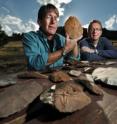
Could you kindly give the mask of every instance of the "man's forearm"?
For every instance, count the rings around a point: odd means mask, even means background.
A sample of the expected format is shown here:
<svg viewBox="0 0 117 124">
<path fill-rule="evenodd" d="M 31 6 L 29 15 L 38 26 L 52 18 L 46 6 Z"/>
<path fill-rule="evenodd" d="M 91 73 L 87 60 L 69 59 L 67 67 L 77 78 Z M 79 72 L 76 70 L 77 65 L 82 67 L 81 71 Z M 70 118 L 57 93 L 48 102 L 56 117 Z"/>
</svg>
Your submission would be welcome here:
<svg viewBox="0 0 117 124">
<path fill-rule="evenodd" d="M 49 53 L 48 60 L 48 64 L 52 64 L 53 63 L 62 57 L 63 53 L 63 48 L 61 48 L 61 49 L 56 51 L 52 53 Z"/>
<path fill-rule="evenodd" d="M 77 57 L 79 54 L 78 46 L 77 43 L 72 51 L 72 55 L 75 57 Z"/>
<path fill-rule="evenodd" d="M 116 60 L 117 56 L 117 50 L 100 50 L 98 51 L 100 56 L 107 58 L 113 58 L 114 59 L 115 58 Z"/>
<path fill-rule="evenodd" d="M 76 50 L 77 48 L 76 42 L 75 41 L 71 41 L 67 43 L 64 47 L 59 50 L 55 51 L 57 52 L 49 53 L 48 59 L 48 63 L 46 64 L 51 64 L 55 62 L 63 56 L 63 52 L 67 53 L 66 54 L 73 50 L 73 53 L 76 57 L 78 54 L 78 50 Z"/>
<path fill-rule="evenodd" d="M 85 52 L 82 53 L 81 54 L 81 58 L 82 60 L 93 61 L 103 60 L 105 58 L 95 53 L 91 53 Z"/>
<path fill-rule="evenodd" d="M 81 48 L 81 51 L 84 52 L 90 53 L 94 53 L 96 51 L 93 49 L 91 49 L 85 46 Z"/>
</svg>

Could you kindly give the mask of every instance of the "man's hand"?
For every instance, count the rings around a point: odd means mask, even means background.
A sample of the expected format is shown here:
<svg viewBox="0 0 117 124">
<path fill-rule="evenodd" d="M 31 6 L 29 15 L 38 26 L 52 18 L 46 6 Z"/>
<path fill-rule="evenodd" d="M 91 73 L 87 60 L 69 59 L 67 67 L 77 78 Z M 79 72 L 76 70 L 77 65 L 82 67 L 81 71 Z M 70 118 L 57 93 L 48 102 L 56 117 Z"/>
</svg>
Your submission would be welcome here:
<svg viewBox="0 0 117 124">
<path fill-rule="evenodd" d="M 70 39 L 68 34 L 66 34 L 66 40 L 64 49 L 66 52 L 67 53 L 68 53 L 74 49 L 77 45 L 77 43 L 79 39 L 79 38 L 74 39 Z"/>
<path fill-rule="evenodd" d="M 91 49 L 85 46 L 81 48 L 82 53 L 83 52 L 94 53 L 96 51 L 93 49 Z"/>
</svg>

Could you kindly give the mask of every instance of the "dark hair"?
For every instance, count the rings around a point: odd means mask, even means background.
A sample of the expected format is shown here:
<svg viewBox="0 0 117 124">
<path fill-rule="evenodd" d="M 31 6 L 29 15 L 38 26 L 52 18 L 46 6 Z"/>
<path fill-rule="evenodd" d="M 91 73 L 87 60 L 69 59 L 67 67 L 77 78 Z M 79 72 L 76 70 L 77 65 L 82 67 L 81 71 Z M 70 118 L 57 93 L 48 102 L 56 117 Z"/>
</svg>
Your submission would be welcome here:
<svg viewBox="0 0 117 124">
<path fill-rule="evenodd" d="M 90 22 L 88 29 L 88 35 L 90 31 L 93 23 L 98 23 L 100 26 L 102 31 L 102 25 L 100 21 L 98 20 L 94 20 Z"/>
<path fill-rule="evenodd" d="M 43 19 L 43 16 L 44 18 L 49 11 L 54 11 L 59 18 L 59 14 L 58 10 L 54 5 L 49 3 L 49 4 L 41 6 L 38 12 L 38 21 Z"/>
</svg>

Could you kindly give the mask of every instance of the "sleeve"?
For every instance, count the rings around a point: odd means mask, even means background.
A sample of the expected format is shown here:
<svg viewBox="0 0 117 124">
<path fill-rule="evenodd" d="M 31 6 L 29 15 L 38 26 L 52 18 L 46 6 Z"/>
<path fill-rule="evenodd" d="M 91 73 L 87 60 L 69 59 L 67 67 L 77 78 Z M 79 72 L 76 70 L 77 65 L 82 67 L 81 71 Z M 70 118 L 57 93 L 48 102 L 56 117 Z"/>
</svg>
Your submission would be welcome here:
<svg viewBox="0 0 117 124">
<path fill-rule="evenodd" d="M 46 68 L 48 57 L 48 52 L 44 52 L 44 49 L 42 53 L 41 48 L 41 44 L 39 45 L 37 45 L 37 40 L 40 40 L 35 38 L 37 37 L 33 36 L 33 34 L 29 33 L 24 33 L 23 36 L 23 40 L 24 50 L 28 63 L 28 65 L 30 69 L 39 70 L 44 70 Z"/>
<path fill-rule="evenodd" d="M 80 41 L 79 46 L 80 44 L 80 48 L 85 47 L 83 46 L 89 47 L 88 42 L 86 38 L 84 38 L 84 39 Z"/>
<path fill-rule="evenodd" d="M 105 58 L 101 56 L 96 53 L 92 53 L 84 52 L 81 50 L 80 52 L 80 56 L 81 60 L 91 61 L 95 61 L 102 60 Z M 88 39 L 86 38 L 80 41 L 80 49 L 85 46 L 89 48 Z"/>
<path fill-rule="evenodd" d="M 81 52 L 81 60 L 91 61 L 95 61 L 104 60 L 105 58 L 95 53 Z"/>
<path fill-rule="evenodd" d="M 110 42 L 107 38 L 103 38 L 101 42 L 102 42 L 104 46 L 104 50 L 98 50 L 98 54 L 103 57 L 108 58 L 116 59 L 117 57 L 117 49 L 114 48 L 111 42 L 111 40 Z"/>
</svg>

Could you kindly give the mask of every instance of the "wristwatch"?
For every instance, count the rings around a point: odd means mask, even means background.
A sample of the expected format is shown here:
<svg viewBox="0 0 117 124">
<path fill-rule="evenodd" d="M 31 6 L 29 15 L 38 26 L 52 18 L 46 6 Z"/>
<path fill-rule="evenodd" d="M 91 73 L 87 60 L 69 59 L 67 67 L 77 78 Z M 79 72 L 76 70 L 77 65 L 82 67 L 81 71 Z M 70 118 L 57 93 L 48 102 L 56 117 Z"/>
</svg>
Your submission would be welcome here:
<svg viewBox="0 0 117 124">
<path fill-rule="evenodd" d="M 95 53 L 98 54 L 99 53 L 97 49 L 95 49 Z"/>
<path fill-rule="evenodd" d="M 67 53 L 68 52 L 64 49 L 63 48 L 62 56 L 65 56 Z"/>
</svg>

